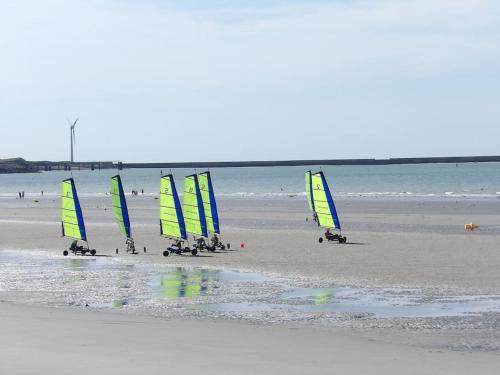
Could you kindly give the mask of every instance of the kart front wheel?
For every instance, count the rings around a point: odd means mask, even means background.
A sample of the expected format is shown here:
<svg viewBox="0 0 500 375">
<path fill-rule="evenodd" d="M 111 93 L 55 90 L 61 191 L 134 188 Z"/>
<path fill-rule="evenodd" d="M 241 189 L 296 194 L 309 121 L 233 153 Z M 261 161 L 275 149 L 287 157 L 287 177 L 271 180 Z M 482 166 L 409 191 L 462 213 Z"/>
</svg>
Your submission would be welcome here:
<svg viewBox="0 0 500 375">
<path fill-rule="evenodd" d="M 163 255 L 164 257 L 168 257 L 169 255 L 170 254 L 168 250 L 164 250 L 166 251 L 163 251 Z"/>
</svg>

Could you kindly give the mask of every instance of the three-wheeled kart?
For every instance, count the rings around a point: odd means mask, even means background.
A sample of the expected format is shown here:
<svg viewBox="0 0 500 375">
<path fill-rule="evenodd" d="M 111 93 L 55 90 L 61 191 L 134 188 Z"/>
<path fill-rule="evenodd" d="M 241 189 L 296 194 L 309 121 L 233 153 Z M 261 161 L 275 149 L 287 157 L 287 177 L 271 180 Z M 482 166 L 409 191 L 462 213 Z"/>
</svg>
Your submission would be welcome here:
<svg viewBox="0 0 500 375">
<path fill-rule="evenodd" d="M 219 250 L 223 251 L 227 249 L 229 250 L 230 248 L 230 244 L 224 245 L 217 235 L 213 234 L 215 235 L 210 239 L 210 243 L 211 244 L 207 245 L 207 250 L 213 252 L 217 251 L 215 250 Z"/>
<path fill-rule="evenodd" d="M 343 237 L 341 232 L 339 233 L 332 233 L 328 231 L 324 234 L 325 238 L 328 242 L 338 242 L 339 244 L 346 243 L 347 241 L 347 237 L 344 236 Z M 320 242 L 318 243 L 323 243 L 324 240 L 323 237 L 320 237 L 318 241 Z"/>
<path fill-rule="evenodd" d="M 94 249 L 90 249 L 88 246 L 88 242 L 86 246 L 80 245 L 79 247 L 77 239 L 76 241 L 73 241 L 68 250 L 64 250 L 63 253 L 64 256 L 68 256 L 70 251 L 72 254 L 76 255 L 82 255 L 82 256 L 90 254 L 92 256 L 96 254 L 96 250 Z"/>
<path fill-rule="evenodd" d="M 199 251 L 195 248 L 192 249 L 188 246 L 183 247 L 183 241 L 179 241 L 181 240 L 175 242 L 162 253 L 165 257 L 169 256 L 170 253 L 178 255 L 180 255 L 183 253 L 191 253 L 191 255 L 196 256 L 198 252 Z"/>
<path fill-rule="evenodd" d="M 210 251 L 210 250 L 204 238 L 200 237 L 201 238 L 197 238 L 192 246 L 192 250 L 196 250 L 196 252 L 206 251 Z"/>
</svg>

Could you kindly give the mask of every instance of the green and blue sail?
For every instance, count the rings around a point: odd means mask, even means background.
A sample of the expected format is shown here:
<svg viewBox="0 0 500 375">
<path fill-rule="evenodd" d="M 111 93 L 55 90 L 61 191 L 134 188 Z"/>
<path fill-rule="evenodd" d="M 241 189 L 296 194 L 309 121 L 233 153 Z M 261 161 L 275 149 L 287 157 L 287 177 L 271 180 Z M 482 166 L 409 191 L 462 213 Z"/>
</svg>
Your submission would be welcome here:
<svg viewBox="0 0 500 375">
<path fill-rule="evenodd" d="M 128 209 L 124 191 L 120 175 L 116 175 L 111 178 L 111 190 L 112 204 L 117 222 L 119 226 L 121 232 L 124 237 L 128 238 L 132 237 L 131 231 L 131 227 Z"/>
<path fill-rule="evenodd" d="M 217 205 L 210 173 L 209 171 L 198 174 L 189 175 L 185 177 L 184 184 L 183 205 L 181 206 L 174 180 L 171 174 L 161 178 L 160 207 L 160 213 L 161 231 L 162 235 L 170 238 L 187 239 L 187 234 L 192 234 L 196 236 L 208 237 L 209 233 L 215 233 L 220 234 L 219 218 L 217 209 Z"/>
<path fill-rule="evenodd" d="M 219 219 L 216 200 L 212 183 L 211 176 L 209 171 L 198 174 L 199 186 L 202 198 L 208 232 L 218 234 L 220 234 Z"/>
<path fill-rule="evenodd" d="M 308 171 L 305 175 L 306 189 L 309 205 L 312 211 L 316 214 L 318 225 L 324 228 L 341 230 L 340 222 L 335 205 L 333 200 L 332 195 L 325 177 L 322 171 L 315 173 Z"/>
<path fill-rule="evenodd" d="M 203 199 L 198 179 L 198 175 L 194 174 L 186 177 L 185 176 L 184 185 L 183 210 L 186 227 L 187 232 L 191 234 L 204 237 L 208 237 L 207 224 Z"/>
<path fill-rule="evenodd" d="M 178 195 L 174 180 L 173 175 L 169 174 L 161 177 L 160 182 L 160 231 L 162 236 L 175 239 L 186 240 L 187 236 L 186 227 L 180 201 Z"/>
<path fill-rule="evenodd" d="M 62 233 L 63 236 L 78 240 L 87 241 L 85 226 L 82 212 L 75 184 L 73 178 L 68 178 L 70 179 L 63 180 L 61 186 L 61 211 Z"/>
</svg>

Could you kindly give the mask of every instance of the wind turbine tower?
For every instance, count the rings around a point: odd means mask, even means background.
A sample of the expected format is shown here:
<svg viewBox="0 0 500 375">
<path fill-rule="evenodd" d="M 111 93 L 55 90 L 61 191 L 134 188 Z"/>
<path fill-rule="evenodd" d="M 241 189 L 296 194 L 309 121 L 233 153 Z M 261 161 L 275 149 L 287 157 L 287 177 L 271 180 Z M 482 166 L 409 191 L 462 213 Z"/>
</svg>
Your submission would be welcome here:
<svg viewBox="0 0 500 375">
<path fill-rule="evenodd" d="M 78 118 L 72 123 L 68 120 L 69 125 L 70 123 L 70 140 L 71 158 L 71 163 L 74 163 L 74 145 L 76 140 L 75 135 L 75 128 L 77 123 L 79 119 Z"/>
</svg>

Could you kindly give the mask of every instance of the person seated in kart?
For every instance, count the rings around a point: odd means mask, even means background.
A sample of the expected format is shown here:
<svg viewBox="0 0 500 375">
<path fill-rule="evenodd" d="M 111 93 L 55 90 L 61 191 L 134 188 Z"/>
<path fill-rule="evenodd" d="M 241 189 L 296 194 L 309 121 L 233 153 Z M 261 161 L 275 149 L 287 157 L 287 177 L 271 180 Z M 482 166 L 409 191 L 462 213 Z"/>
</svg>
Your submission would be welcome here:
<svg viewBox="0 0 500 375">
<path fill-rule="evenodd" d="M 126 243 L 127 247 L 127 251 L 130 252 L 135 252 L 135 244 L 133 238 L 127 238 Z"/>
<path fill-rule="evenodd" d="M 214 234 L 211 239 L 211 242 L 213 247 L 217 247 L 220 243 L 219 239 L 217 235 L 218 234 Z"/>
<path fill-rule="evenodd" d="M 331 230 L 329 229 L 327 229 L 324 235 L 327 240 L 333 240 L 335 237 L 335 235 L 329 231 Z"/>
<path fill-rule="evenodd" d="M 182 249 L 182 241 L 180 240 L 178 240 L 172 245 L 178 248 L 179 250 Z"/>
<path fill-rule="evenodd" d="M 206 247 L 206 244 L 204 238 L 198 238 L 196 241 L 196 247 L 200 249 L 202 249 Z"/>
<path fill-rule="evenodd" d="M 69 248 L 70 251 L 74 252 L 81 251 L 83 250 L 83 246 L 78 246 L 78 241 L 76 240 L 74 240 L 71 244 Z"/>
</svg>

